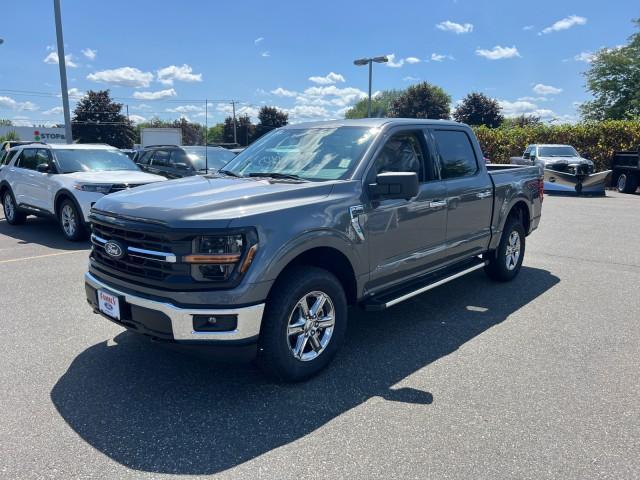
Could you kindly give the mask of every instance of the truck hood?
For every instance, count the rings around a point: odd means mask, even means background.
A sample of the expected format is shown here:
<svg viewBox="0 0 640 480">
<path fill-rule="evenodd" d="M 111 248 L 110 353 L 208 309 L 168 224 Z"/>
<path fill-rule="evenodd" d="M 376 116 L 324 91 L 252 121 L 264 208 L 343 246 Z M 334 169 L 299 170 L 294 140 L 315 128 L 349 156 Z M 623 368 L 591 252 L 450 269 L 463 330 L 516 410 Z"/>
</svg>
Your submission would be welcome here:
<svg viewBox="0 0 640 480">
<path fill-rule="evenodd" d="M 103 197 L 95 205 L 95 209 L 112 214 L 165 224 L 172 227 L 181 228 L 193 227 L 195 222 L 205 222 L 209 228 L 225 228 L 233 219 L 265 212 L 300 206 L 307 203 L 319 202 L 331 192 L 333 182 L 284 182 L 253 178 L 242 178 L 194 176 L 140 187 L 134 189 L 120 192 Z"/>
<path fill-rule="evenodd" d="M 142 184 L 163 181 L 167 178 L 157 175 L 155 175 L 135 170 L 119 170 L 117 171 L 103 171 L 79 172 L 63 174 L 66 179 L 72 179 L 79 183 L 114 184 Z"/>
</svg>

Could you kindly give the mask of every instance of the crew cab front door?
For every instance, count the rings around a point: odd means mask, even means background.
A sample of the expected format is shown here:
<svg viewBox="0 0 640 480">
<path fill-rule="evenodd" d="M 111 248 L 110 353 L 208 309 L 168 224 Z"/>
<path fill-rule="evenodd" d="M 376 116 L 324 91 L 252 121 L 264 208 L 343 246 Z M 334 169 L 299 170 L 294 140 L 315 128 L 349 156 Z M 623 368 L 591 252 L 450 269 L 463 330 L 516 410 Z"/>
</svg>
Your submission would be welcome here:
<svg viewBox="0 0 640 480">
<path fill-rule="evenodd" d="M 479 166 L 479 156 L 469 135 L 464 129 L 454 127 L 430 128 L 431 134 L 435 144 L 441 177 L 446 190 L 447 214 L 446 240 L 447 248 L 447 260 L 461 259 L 482 253 L 488 248 L 491 234 L 491 220 L 494 198 L 493 183 L 486 169 Z"/>
<path fill-rule="evenodd" d="M 368 238 L 370 266 L 370 281 L 367 289 L 372 290 L 384 288 L 407 280 L 412 276 L 422 273 L 439 263 L 442 258 L 445 240 L 447 210 L 445 199 L 446 190 L 439 177 L 423 127 L 393 129 L 387 136 L 384 143 L 378 148 L 372 164 L 366 176 L 365 186 L 374 182 L 377 174 L 384 172 L 416 172 L 420 182 L 419 195 L 408 200 L 387 199 L 371 200 L 365 205 L 366 223 L 366 234 Z"/>
</svg>

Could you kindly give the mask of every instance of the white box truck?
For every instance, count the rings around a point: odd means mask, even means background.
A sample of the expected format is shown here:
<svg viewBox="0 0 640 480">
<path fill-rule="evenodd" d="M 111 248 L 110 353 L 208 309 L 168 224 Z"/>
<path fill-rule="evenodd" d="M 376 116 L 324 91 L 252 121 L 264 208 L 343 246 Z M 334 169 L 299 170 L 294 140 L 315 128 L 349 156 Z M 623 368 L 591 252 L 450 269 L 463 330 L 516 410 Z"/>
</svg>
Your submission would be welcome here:
<svg viewBox="0 0 640 480">
<path fill-rule="evenodd" d="M 180 128 L 143 128 L 141 131 L 141 146 L 144 147 L 151 145 L 182 145 L 182 136 Z"/>
</svg>

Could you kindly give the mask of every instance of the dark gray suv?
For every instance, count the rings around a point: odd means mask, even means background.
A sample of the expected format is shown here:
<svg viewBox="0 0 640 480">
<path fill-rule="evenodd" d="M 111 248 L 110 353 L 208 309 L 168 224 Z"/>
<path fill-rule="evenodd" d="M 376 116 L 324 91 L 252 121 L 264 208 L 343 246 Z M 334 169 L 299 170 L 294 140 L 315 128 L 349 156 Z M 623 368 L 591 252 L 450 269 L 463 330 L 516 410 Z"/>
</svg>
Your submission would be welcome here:
<svg viewBox="0 0 640 480">
<path fill-rule="evenodd" d="M 337 352 L 347 329 L 347 304 L 358 305 L 367 310 L 383 310 L 468 273 L 484 268 L 490 277 L 502 282 L 515 278 L 524 258 L 526 237 L 539 225 L 543 182 L 538 167 L 486 164 L 471 128 L 454 122 L 407 119 L 365 119 L 290 125 L 263 136 L 215 174 L 182 179 L 107 196 L 96 203 L 91 216 L 93 248 L 85 280 L 87 300 L 96 312 L 131 330 L 159 340 L 204 345 L 221 350 L 225 356 L 241 352 L 255 357 L 265 370 L 284 380 L 303 380 L 326 366 Z"/>
<path fill-rule="evenodd" d="M 187 146 L 165 145 L 156 145 L 145 148 L 137 154 L 135 162 L 143 171 L 164 176 L 170 179 L 190 176 L 202 173 L 213 172 L 221 168 L 232 159 L 235 158 L 236 154 L 224 148 L 212 146 Z"/>
</svg>

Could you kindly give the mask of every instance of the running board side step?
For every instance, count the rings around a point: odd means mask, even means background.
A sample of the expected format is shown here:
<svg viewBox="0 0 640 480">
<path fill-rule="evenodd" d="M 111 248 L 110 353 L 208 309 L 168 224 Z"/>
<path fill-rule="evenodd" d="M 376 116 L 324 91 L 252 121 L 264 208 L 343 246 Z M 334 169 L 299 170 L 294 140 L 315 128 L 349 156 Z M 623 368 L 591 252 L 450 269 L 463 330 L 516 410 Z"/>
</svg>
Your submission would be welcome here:
<svg viewBox="0 0 640 480">
<path fill-rule="evenodd" d="M 402 286 L 369 298 L 362 303 L 363 308 L 367 311 L 381 311 L 456 279 L 484 267 L 487 261 L 479 257 L 475 257 L 471 259 L 447 268 L 442 269 L 414 280 Z"/>
</svg>

